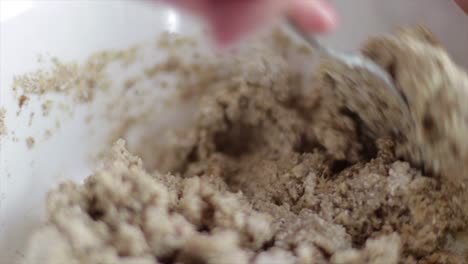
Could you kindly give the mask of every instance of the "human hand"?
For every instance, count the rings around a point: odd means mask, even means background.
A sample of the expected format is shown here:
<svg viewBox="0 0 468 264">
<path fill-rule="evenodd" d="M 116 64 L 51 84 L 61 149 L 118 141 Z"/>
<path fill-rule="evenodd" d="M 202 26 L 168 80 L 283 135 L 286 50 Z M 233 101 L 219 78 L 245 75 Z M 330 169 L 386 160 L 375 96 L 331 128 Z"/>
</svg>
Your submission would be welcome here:
<svg viewBox="0 0 468 264">
<path fill-rule="evenodd" d="M 305 30 L 312 33 L 323 33 L 334 29 L 337 23 L 337 17 L 332 7 L 324 0 L 165 0 L 168 2 L 188 11 L 199 15 L 207 20 L 212 30 L 213 35 L 217 43 L 223 46 L 235 42 L 247 34 L 270 22 L 280 15 L 289 15 L 300 26 Z"/>
<path fill-rule="evenodd" d="M 462 9 L 463 10 L 468 14 L 468 0 L 455 0 L 456 2 Z"/>
</svg>

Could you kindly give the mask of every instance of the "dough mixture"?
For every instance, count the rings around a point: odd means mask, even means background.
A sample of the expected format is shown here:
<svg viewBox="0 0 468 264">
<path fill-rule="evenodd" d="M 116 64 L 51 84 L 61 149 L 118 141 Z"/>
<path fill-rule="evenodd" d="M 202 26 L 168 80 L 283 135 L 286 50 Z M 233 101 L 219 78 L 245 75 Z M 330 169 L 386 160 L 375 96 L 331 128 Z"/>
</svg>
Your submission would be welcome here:
<svg viewBox="0 0 468 264">
<path fill-rule="evenodd" d="M 400 30 L 394 36 L 371 39 L 362 48 L 363 53 L 389 71 L 409 108 L 410 116 L 404 114 L 400 105 L 382 88 L 382 84 L 366 72 L 325 61 L 313 74 L 312 81 L 292 73 L 280 48 L 254 49 L 247 55 L 242 53 L 215 73 L 211 83 L 195 93 L 199 96 L 196 123 L 176 135 L 176 140 L 162 144 L 155 138 L 146 140 L 151 152 L 141 153 L 143 159 L 127 151 L 124 140 L 117 141 L 104 165 L 83 183 L 66 182 L 51 191 L 47 198 L 47 222 L 31 239 L 25 260 L 27 264 L 98 263 L 121 264 L 188 263 L 227 264 L 318 263 L 352 264 L 379 263 L 468 263 L 468 138 L 468 76 L 450 60 L 444 50 L 426 29 L 417 27 Z M 373 99 L 362 102 L 363 94 Z M 145 157 L 153 157 L 147 165 Z"/>
</svg>

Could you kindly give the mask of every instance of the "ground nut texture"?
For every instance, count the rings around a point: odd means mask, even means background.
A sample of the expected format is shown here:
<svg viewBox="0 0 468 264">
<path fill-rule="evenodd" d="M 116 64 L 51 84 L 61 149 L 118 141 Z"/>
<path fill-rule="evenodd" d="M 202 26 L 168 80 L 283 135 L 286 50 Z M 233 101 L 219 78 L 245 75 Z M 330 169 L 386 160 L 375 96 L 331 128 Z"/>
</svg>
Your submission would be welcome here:
<svg viewBox="0 0 468 264">
<path fill-rule="evenodd" d="M 410 120 L 375 78 L 360 70 L 325 61 L 317 71 L 299 77 L 289 66 L 282 48 L 287 42 L 267 48 L 254 48 L 220 64 L 210 72 L 210 82 L 197 91 L 197 117 L 195 123 L 177 134 L 175 140 L 162 143 L 149 140 L 145 150 L 138 150 L 143 160 L 127 151 L 124 140 L 117 141 L 105 163 L 82 184 L 66 182 L 51 190 L 47 199 L 47 223 L 31 238 L 25 264 L 100 263 L 119 264 L 190 263 L 317 264 L 468 263 L 467 193 L 465 189 L 468 184 L 468 77 L 450 59 L 428 31 L 418 27 L 399 31 L 395 36 L 370 40 L 363 48 L 363 53 L 389 70 L 409 106 Z M 373 99 L 367 104 L 351 92 L 355 88 Z"/>
</svg>

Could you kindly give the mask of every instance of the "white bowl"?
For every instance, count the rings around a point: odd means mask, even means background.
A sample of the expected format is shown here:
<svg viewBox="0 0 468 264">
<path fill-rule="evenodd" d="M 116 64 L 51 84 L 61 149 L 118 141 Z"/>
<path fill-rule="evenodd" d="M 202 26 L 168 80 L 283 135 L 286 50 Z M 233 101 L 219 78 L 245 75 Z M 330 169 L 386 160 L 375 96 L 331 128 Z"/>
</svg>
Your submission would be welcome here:
<svg viewBox="0 0 468 264">
<path fill-rule="evenodd" d="M 82 180 L 91 172 L 87 159 L 112 124 L 101 124 L 92 134 L 83 117 L 92 110 L 83 107 L 76 109 L 75 116 L 64 121 L 60 130 L 47 140 L 38 140 L 35 147 L 29 151 L 24 141 L 26 137 L 43 132 L 53 121 L 36 116 L 32 127 L 27 126 L 29 116 L 24 113 L 17 117 L 18 103 L 14 98 L 11 87 L 14 76 L 38 69 L 37 55 L 46 53 L 64 60 L 82 60 L 93 52 L 109 48 L 120 49 L 149 40 L 154 40 L 154 36 L 164 31 L 172 31 L 187 35 L 198 31 L 201 25 L 194 19 L 181 15 L 173 9 L 140 1 L 81 1 L 77 0 L 49 1 L 0 1 L 1 18 L 0 43 L 1 50 L 0 75 L 1 84 L 0 105 L 7 109 L 6 124 L 9 132 L 0 142 L 0 263 L 14 263 L 21 260 L 26 240 L 33 230 L 43 222 L 44 196 L 48 189 L 64 179 Z M 334 1 L 342 17 L 342 26 L 340 30 L 326 39 L 327 43 L 341 49 L 353 50 L 367 37 L 392 31 L 396 27 L 408 24 L 421 23 L 431 28 L 447 47 L 457 62 L 468 68 L 468 18 L 452 1 L 430 0 L 408 0 L 380 1 L 368 0 L 340 1 Z M 30 102 L 30 108 L 39 107 L 38 103 Z M 153 54 L 155 60 L 162 54 Z"/>
</svg>

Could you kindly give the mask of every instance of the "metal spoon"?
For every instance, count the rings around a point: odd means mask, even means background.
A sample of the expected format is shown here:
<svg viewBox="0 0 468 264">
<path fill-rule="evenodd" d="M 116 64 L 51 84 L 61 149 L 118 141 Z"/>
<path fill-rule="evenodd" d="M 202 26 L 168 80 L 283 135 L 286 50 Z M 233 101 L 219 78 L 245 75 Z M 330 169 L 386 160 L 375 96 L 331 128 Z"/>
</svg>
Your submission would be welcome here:
<svg viewBox="0 0 468 264">
<path fill-rule="evenodd" d="M 352 68 L 360 68 L 364 69 L 368 71 L 380 79 L 386 84 L 388 88 L 394 95 L 398 97 L 404 102 L 403 97 L 396 87 L 392 79 L 389 74 L 378 65 L 371 60 L 357 53 L 347 53 L 332 49 L 321 44 L 316 38 L 312 37 L 301 29 L 295 22 L 288 18 L 287 23 L 290 30 L 299 37 L 308 43 L 322 54 L 330 58 L 338 61 L 343 63 Z"/>
<path fill-rule="evenodd" d="M 367 71 L 379 79 L 382 80 L 386 87 L 393 95 L 398 102 L 399 107 L 405 117 L 406 116 L 410 120 L 411 126 L 413 125 L 411 112 L 408 104 L 403 94 L 397 89 L 395 84 L 391 77 L 387 72 L 374 62 L 371 60 L 358 53 L 347 53 L 332 49 L 321 44 L 317 39 L 303 31 L 300 26 L 295 23 L 292 19 L 286 19 L 286 23 L 289 30 L 295 35 L 310 45 L 316 50 L 320 52 L 325 57 L 342 63 L 351 68 L 359 68 Z"/>
</svg>

